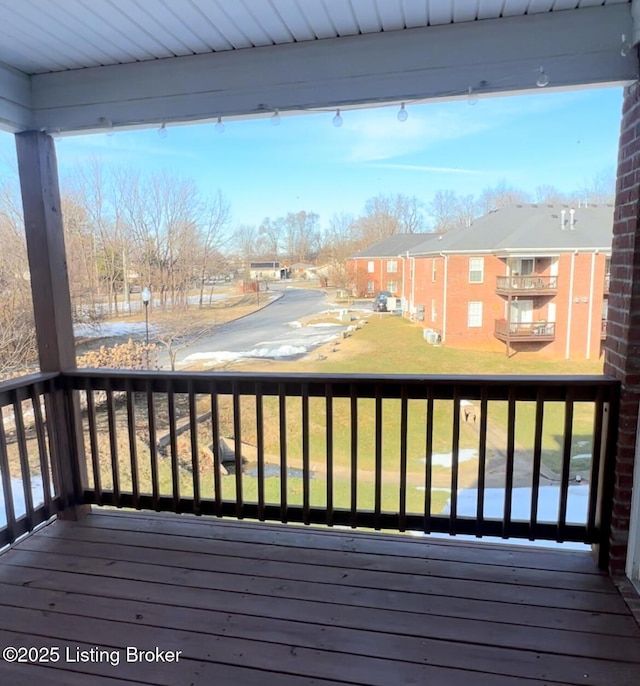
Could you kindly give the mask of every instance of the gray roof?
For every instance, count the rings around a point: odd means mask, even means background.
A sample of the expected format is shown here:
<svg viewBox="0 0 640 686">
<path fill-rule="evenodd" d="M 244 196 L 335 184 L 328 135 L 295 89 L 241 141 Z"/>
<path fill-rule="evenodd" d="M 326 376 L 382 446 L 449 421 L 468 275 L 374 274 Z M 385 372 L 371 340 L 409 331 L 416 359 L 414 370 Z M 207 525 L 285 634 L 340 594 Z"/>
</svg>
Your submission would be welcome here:
<svg viewBox="0 0 640 686">
<path fill-rule="evenodd" d="M 468 227 L 460 227 L 444 234 L 435 241 L 430 240 L 421 245 L 416 245 L 410 252 L 414 255 L 444 252 L 462 252 L 485 251 L 493 253 L 537 250 L 544 251 L 565 251 L 579 249 L 598 249 L 607 250 L 611 249 L 614 211 L 613 205 L 608 204 L 574 207 L 574 227 L 570 226 L 570 207 L 566 205 L 544 205 L 529 204 L 509 206 L 489 213 L 477 219 Z M 564 210 L 564 225 L 562 225 L 562 210 Z"/>
<path fill-rule="evenodd" d="M 367 258 L 393 258 L 413 251 L 413 249 L 436 239 L 438 234 L 432 233 L 399 233 L 391 236 L 352 255 L 350 259 Z"/>
</svg>

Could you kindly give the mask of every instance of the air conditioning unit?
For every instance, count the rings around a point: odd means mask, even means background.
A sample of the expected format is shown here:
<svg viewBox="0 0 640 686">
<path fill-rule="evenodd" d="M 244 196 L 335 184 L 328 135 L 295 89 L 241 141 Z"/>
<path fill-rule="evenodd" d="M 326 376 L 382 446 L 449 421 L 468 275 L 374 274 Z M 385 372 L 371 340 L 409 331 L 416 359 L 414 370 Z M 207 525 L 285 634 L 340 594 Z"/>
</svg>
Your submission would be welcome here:
<svg viewBox="0 0 640 686">
<path fill-rule="evenodd" d="M 430 329 L 425 329 L 423 332 L 423 337 L 429 344 L 433 345 L 438 344 L 440 336 L 438 332 L 434 330 Z"/>
</svg>

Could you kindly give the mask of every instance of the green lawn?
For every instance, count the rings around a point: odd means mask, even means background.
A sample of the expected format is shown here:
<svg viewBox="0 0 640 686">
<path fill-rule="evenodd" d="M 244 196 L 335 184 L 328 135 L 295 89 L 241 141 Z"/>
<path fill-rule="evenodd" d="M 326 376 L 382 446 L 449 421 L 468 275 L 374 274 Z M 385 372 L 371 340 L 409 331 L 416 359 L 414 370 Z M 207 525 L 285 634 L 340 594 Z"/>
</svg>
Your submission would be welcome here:
<svg viewBox="0 0 640 686">
<path fill-rule="evenodd" d="M 533 355 L 508 358 L 499 353 L 462 351 L 430 346 L 423 340 L 421 329 L 400 318 L 376 318 L 345 340 L 339 341 L 338 352 L 330 354 L 324 359 L 265 365 L 269 371 L 449 374 L 584 374 L 601 372 L 599 363 L 550 361 Z M 407 464 L 407 512 L 423 513 L 424 501 L 426 434 L 426 401 L 411 400 L 408 404 Z M 351 452 L 351 432 L 353 424 L 349 399 L 333 399 L 333 424 L 334 506 L 348 508 L 350 504 Z M 400 462 L 400 400 L 384 400 L 382 427 L 383 509 L 398 511 L 398 490 Z M 357 430 L 358 507 L 373 509 L 375 454 L 375 401 L 359 398 Z M 312 505 L 324 506 L 326 496 L 326 404 L 323 398 L 311 398 L 309 402 L 309 457 L 315 476 L 310 485 Z M 564 437 L 564 407 L 562 403 L 546 403 L 543 427 L 543 465 L 559 474 Z M 302 401 L 298 398 L 288 398 L 286 406 L 286 440 L 288 466 L 295 468 L 302 467 Z M 267 463 L 278 465 L 282 439 L 277 399 L 265 397 L 263 406 L 265 459 Z M 433 422 L 433 453 L 450 453 L 452 444 L 453 401 L 435 401 Z M 572 441 L 574 454 L 590 454 L 593 407 L 583 402 L 575 407 Z M 533 453 L 535 404 L 521 402 L 516 409 L 516 448 Z M 489 403 L 488 419 L 493 431 L 491 450 L 503 452 L 506 448 L 507 402 Z M 246 397 L 241 402 L 241 440 L 249 448 L 257 443 L 255 398 Z M 452 471 L 444 467 L 433 467 L 433 484 L 438 490 L 433 491 L 433 512 L 439 512 L 447 501 Z M 180 437 L 180 481 L 183 495 L 192 494 L 192 483 L 189 432 Z M 119 441 L 122 487 L 125 491 L 131 479 L 125 418 Z M 219 402 L 221 435 L 233 436 L 232 399 L 221 397 Z M 479 440 L 477 424 L 461 422 L 460 448 L 477 449 Z M 142 443 L 139 449 L 140 488 L 144 491 L 151 491 L 148 448 Z M 477 461 L 471 461 L 460 466 L 460 488 L 476 485 Z M 203 458 L 201 464 L 203 497 L 213 497 L 213 466 Z M 165 457 L 159 461 L 161 493 L 171 492 L 171 473 L 169 459 Z M 280 483 L 278 478 L 268 478 L 265 483 L 267 502 L 279 503 Z M 289 503 L 302 503 L 302 481 L 291 477 L 288 481 Z M 245 475 L 243 479 L 244 498 L 248 501 L 257 501 L 257 480 Z M 223 476 L 223 498 L 235 498 L 235 476 Z M 101 451 L 103 486 L 108 487 L 111 481 L 107 449 Z M 205 421 L 199 428 L 199 445 L 211 445 L 211 426 Z M 158 396 L 159 430 L 165 414 L 162 396 Z M 582 470 L 588 468 L 589 459 L 581 459 L 571 465 Z M 198 400 L 198 412 L 209 410 L 207 397 Z M 146 433 L 141 411 L 138 432 Z M 185 402 L 178 402 L 179 416 L 184 412 Z"/>
</svg>

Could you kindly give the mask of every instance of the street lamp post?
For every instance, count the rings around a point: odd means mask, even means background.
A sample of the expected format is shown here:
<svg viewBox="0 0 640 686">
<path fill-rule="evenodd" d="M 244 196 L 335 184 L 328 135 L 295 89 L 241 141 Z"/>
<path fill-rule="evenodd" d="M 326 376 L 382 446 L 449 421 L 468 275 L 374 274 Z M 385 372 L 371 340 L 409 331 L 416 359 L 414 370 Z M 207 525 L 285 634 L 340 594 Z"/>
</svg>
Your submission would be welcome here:
<svg viewBox="0 0 640 686">
<path fill-rule="evenodd" d="M 151 293 L 150 288 L 146 287 L 142 290 L 141 295 L 142 301 L 144 305 L 145 311 L 145 321 L 146 343 L 146 364 L 147 370 L 149 366 L 149 305 L 151 298 Z"/>
</svg>

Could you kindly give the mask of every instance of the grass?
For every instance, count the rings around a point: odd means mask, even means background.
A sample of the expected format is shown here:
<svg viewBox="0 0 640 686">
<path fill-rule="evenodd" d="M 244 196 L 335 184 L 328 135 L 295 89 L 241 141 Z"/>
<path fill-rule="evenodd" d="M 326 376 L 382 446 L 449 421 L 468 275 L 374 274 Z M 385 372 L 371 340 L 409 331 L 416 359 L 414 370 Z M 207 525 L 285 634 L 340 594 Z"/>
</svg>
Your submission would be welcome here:
<svg viewBox="0 0 640 686">
<path fill-rule="evenodd" d="M 370 317 L 368 324 L 347 339 L 328 344 L 320 352 L 326 359 L 319 359 L 317 354 L 296 362 L 243 361 L 236 369 L 246 371 L 321 373 L 416 374 L 568 375 L 602 374 L 602 362 L 554 360 L 542 357 L 537 353 L 524 353 L 508 358 L 501 352 L 463 350 L 430 346 L 423 340 L 422 329 L 402 318 L 388 315 Z M 542 444 L 544 465 L 557 474 L 561 471 L 565 419 L 563 403 L 545 403 Z M 396 467 L 399 442 L 399 402 L 385 400 L 383 467 L 390 470 Z M 591 437 L 593 425 L 593 404 L 577 403 L 574 408 L 572 439 L 572 454 L 586 454 L 591 452 Z M 409 426 L 408 437 L 409 471 L 417 471 L 414 459 L 424 455 L 425 425 L 424 403 L 413 401 L 409 405 Z M 453 421 L 453 407 L 451 402 L 437 400 L 434 415 L 434 452 L 445 452 L 451 450 L 451 429 Z M 532 454 L 534 441 L 535 403 L 518 402 L 516 413 L 516 447 Z M 372 464 L 374 451 L 373 401 L 359 400 L 359 451 Z M 334 401 L 334 421 L 337 427 L 334 449 L 341 455 L 348 455 L 350 418 L 347 408 Z M 504 441 L 500 448 L 506 449 L 507 402 L 490 402 L 488 420 L 504 434 Z M 312 413 L 311 450 L 323 454 L 325 447 L 318 423 L 323 426 L 322 407 Z M 475 428 L 461 423 L 460 448 L 478 446 Z M 573 469 L 583 471 L 588 468 L 589 460 L 582 459 L 572 463 Z M 291 418 L 292 427 L 300 426 L 300 410 L 293 407 Z M 294 428 L 291 437 L 295 446 L 301 438 Z"/>
<path fill-rule="evenodd" d="M 508 359 L 500 353 L 457 350 L 427 345 L 420 328 L 395 316 L 371 317 L 370 322 L 348 338 L 324 346 L 325 360 L 308 358 L 294 362 L 248 361 L 233 368 L 247 371 L 405 374 L 601 374 L 600 363 L 555 361 L 524 354 Z M 424 506 L 424 462 L 426 438 L 426 402 L 412 399 L 408 405 L 407 465 L 407 512 L 422 513 Z M 349 400 L 333 399 L 333 423 L 334 507 L 350 508 L 352 418 Z M 370 399 L 358 399 L 357 454 L 358 507 L 373 508 L 376 447 L 375 430 L 375 402 Z M 383 471 L 382 508 L 395 513 L 398 509 L 400 437 L 400 403 L 396 400 L 384 400 L 381 465 Z M 326 502 L 326 407 L 324 399 L 309 399 L 309 457 L 315 478 L 310 481 L 311 504 L 322 507 Z M 564 441 L 564 404 L 546 403 L 543 430 L 543 465 L 559 475 Z M 286 404 L 286 438 L 288 467 L 302 467 L 302 400 L 289 397 Z M 279 407 L 275 398 L 264 397 L 264 456 L 268 463 L 278 465 L 281 444 Z M 435 401 L 433 423 L 433 449 L 436 454 L 450 452 L 452 442 L 453 402 Z M 582 402 L 575 405 L 572 438 L 572 454 L 590 454 L 594 406 Z M 516 411 L 516 448 L 533 453 L 535 404 L 520 402 Z M 138 475 L 141 491 L 151 492 L 151 476 L 143 399 L 138 414 Z M 122 490 L 130 488 L 131 474 L 125 409 L 117 409 L 119 470 Z M 491 450 L 506 450 L 507 402 L 490 402 L 487 419 L 495 429 Z M 244 452 L 257 444 L 255 398 L 245 397 L 241 403 L 241 433 Z M 194 492 L 188 430 L 181 438 L 179 483 L 184 496 Z M 112 481 L 106 422 L 104 409 L 99 412 L 100 466 L 103 488 L 109 488 Z M 231 398 L 219 398 L 221 435 L 234 436 Z M 213 464 L 201 454 L 202 496 L 213 497 Z M 460 448 L 478 448 L 477 425 L 461 423 Z M 169 458 L 159 458 L 160 492 L 169 494 L 173 485 Z M 460 464 L 460 487 L 473 487 L 477 477 L 477 461 Z M 433 467 L 433 486 L 445 489 L 451 484 L 451 469 Z M 271 477 L 265 481 L 267 502 L 279 503 L 280 479 Z M 289 478 L 288 495 L 290 503 L 302 503 L 302 480 Z M 242 481 L 246 501 L 257 501 L 257 480 L 245 475 Z M 158 430 L 167 426 L 166 399 L 157 395 Z M 235 499 L 235 475 L 223 476 L 223 497 Z M 449 496 L 446 489 L 432 492 L 434 513 L 441 510 Z M 199 445 L 211 444 L 211 427 L 205 423 L 199 426 Z M 20 475 L 16 445 L 8 446 L 13 475 Z M 32 473 L 38 472 L 35 444 L 28 441 Z M 574 470 L 588 470 L 589 459 L 581 458 L 571 463 Z M 185 397 L 177 398 L 178 417 L 186 415 Z M 207 397 L 198 399 L 198 414 L 209 410 Z"/>
</svg>

